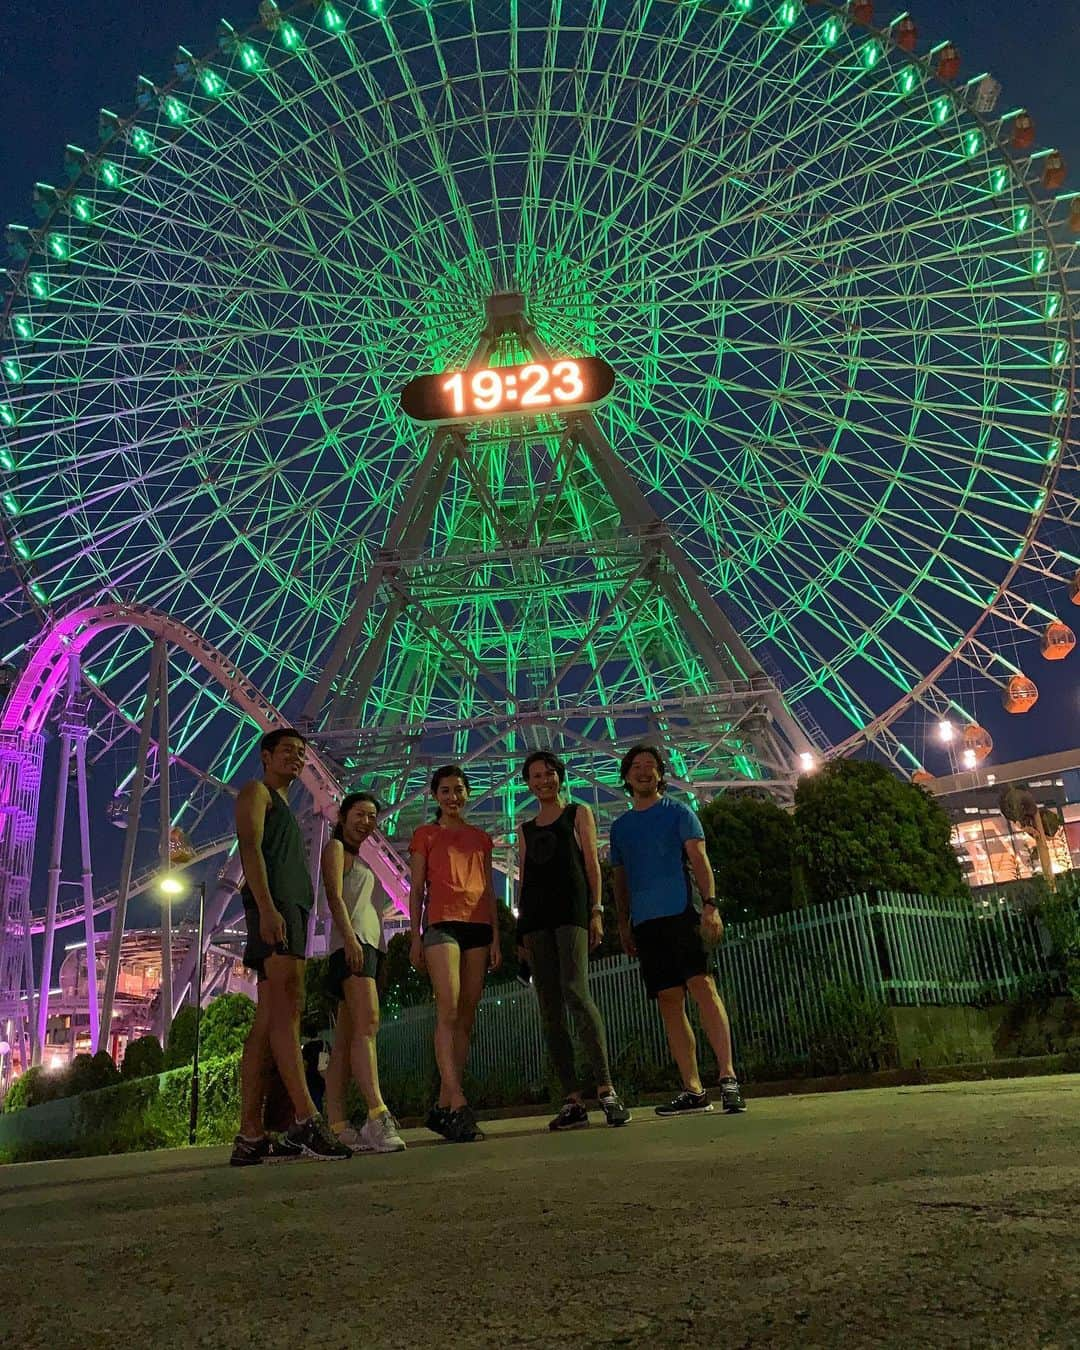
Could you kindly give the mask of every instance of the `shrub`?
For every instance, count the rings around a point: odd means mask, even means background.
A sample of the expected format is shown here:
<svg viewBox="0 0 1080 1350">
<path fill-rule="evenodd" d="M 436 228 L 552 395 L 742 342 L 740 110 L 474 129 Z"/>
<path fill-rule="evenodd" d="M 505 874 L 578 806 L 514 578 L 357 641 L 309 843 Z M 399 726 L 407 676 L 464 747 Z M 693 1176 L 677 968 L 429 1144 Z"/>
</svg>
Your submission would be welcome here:
<svg viewBox="0 0 1080 1350">
<path fill-rule="evenodd" d="M 389 1013 L 430 1001 L 432 997 L 431 986 L 427 976 L 415 970 L 409 962 L 410 934 L 400 933 L 394 936 L 388 945 L 385 967 L 387 980 L 381 1002 Z"/>
<path fill-rule="evenodd" d="M 60 1097 L 75 1096 L 112 1086 L 120 1080 L 121 1074 L 106 1051 L 99 1051 L 92 1056 L 87 1054 L 77 1054 L 66 1072 L 62 1076 L 62 1090 L 55 1094 Z"/>
<path fill-rule="evenodd" d="M 146 1035 L 128 1043 L 121 1068 L 121 1076 L 126 1079 L 134 1079 L 161 1073 L 164 1065 L 164 1056 L 160 1042 L 155 1035 Z"/>
<path fill-rule="evenodd" d="M 794 1031 L 808 1042 L 807 1072 L 812 1075 L 831 1075 L 854 1072 L 872 1072 L 895 1065 L 897 1057 L 896 1044 L 886 1005 L 847 978 L 836 981 L 825 981 L 821 987 L 821 1003 L 808 1014 L 793 1006 L 790 1010 L 790 1020 Z"/>
<path fill-rule="evenodd" d="M 331 996 L 327 981 L 328 957 L 318 957 L 306 960 L 304 974 L 304 1004 L 301 1019 L 301 1039 L 307 1039 L 317 1037 L 331 1026 L 336 1015 L 336 1000 Z"/>
<path fill-rule="evenodd" d="M 240 1111 L 240 1055 L 215 1058 L 200 1063 L 200 1092 L 197 1143 L 201 1145 L 230 1142 L 238 1127 Z M 188 1143 L 191 1091 L 191 1072 L 184 1069 L 166 1075 L 161 1081 L 160 1091 L 148 1105 L 144 1114 L 143 1129 L 148 1139 L 155 1141 L 141 1147 L 177 1147 Z"/>
<path fill-rule="evenodd" d="M 194 1053 L 195 1039 L 196 1011 L 194 1007 L 186 1004 L 179 1010 L 171 1025 L 164 1054 L 164 1070 L 170 1070 L 191 1063 Z"/>
<path fill-rule="evenodd" d="M 210 1003 L 203 1013 L 200 1051 L 201 1057 L 208 1059 L 224 1059 L 240 1054 L 255 1017 L 255 1004 L 246 994 L 222 994 Z"/>
<path fill-rule="evenodd" d="M 42 1066 L 35 1066 L 28 1069 L 12 1082 L 6 1094 L 3 1103 L 3 1112 L 8 1113 L 40 1104 L 55 1097 L 56 1075 L 46 1073 Z"/>
<path fill-rule="evenodd" d="M 1050 943 L 1049 964 L 1059 986 L 1075 999 L 1080 1000 L 1080 900 L 1077 896 L 1074 874 L 1068 874 L 1059 879 L 1057 892 L 1051 892 L 1045 883 L 1041 902 L 1038 908 L 1038 916 L 1046 930 Z"/>
</svg>

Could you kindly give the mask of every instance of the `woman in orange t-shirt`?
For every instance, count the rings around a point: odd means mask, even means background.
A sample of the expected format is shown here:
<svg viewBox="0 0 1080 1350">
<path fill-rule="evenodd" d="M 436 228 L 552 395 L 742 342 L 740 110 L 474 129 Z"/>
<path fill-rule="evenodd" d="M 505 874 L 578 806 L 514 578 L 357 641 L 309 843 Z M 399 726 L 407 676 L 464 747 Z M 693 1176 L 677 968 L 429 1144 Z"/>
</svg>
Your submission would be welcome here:
<svg viewBox="0 0 1080 1350">
<path fill-rule="evenodd" d="M 461 1088 L 475 1014 L 488 969 L 497 969 L 501 958 L 491 863 L 492 837 L 462 819 L 470 788 L 465 771 L 455 764 L 438 768 L 431 779 L 431 792 L 438 805 L 435 823 L 417 827 L 410 842 L 411 864 L 410 910 L 412 937 L 410 960 L 418 970 L 426 969 L 432 981 L 436 1003 L 435 1054 L 440 1076 L 440 1093 L 427 1118 L 428 1128 L 454 1142 L 467 1142 L 483 1137 Z"/>
</svg>

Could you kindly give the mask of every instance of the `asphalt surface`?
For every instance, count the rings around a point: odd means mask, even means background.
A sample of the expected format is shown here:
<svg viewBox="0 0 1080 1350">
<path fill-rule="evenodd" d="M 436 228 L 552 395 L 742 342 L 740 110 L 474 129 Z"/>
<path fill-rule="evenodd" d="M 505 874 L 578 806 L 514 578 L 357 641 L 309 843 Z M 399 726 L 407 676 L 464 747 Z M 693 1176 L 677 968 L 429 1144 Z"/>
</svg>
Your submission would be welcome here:
<svg viewBox="0 0 1080 1350">
<path fill-rule="evenodd" d="M 662 1121 L 643 1108 L 630 1127 L 550 1136 L 536 1120 L 500 1122 L 483 1143 L 454 1147 L 412 1130 L 406 1154 L 230 1170 L 225 1149 L 182 1151 L 0 1167 L 0 1345 L 24 1347 L 397 1347 L 699 1346 L 1080 1347 L 1080 1076 L 751 1100 L 748 1114 Z"/>
</svg>

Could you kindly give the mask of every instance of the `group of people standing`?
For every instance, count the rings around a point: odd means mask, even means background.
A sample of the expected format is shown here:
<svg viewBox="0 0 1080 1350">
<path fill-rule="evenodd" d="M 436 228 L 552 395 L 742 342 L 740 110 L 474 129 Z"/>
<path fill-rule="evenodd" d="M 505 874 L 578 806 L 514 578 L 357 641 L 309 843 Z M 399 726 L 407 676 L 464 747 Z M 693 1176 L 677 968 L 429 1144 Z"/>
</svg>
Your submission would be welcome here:
<svg viewBox="0 0 1080 1350">
<path fill-rule="evenodd" d="M 376 825 L 380 803 L 367 791 L 347 795 L 320 864 L 333 927 L 327 975 L 339 1009 L 326 1080 L 326 1119 L 319 1115 L 307 1089 L 299 1039 L 308 920 L 315 899 L 302 836 L 285 794 L 303 769 L 306 745 L 301 733 L 282 727 L 261 740 L 262 778 L 245 784 L 236 802 L 237 835 L 245 879 L 242 895 L 248 937 L 243 960 L 258 979 L 257 1011 L 241 1064 L 242 1116 L 231 1159 L 237 1167 L 303 1156 L 329 1160 L 406 1148 L 380 1091 L 376 1046 L 379 1017 L 378 978 L 385 955 L 383 916 L 391 904 L 359 850 Z M 637 957 L 648 996 L 657 1001 L 684 1089 L 655 1111 L 665 1117 L 714 1110 L 698 1068 L 696 1039 L 685 1009 L 689 993 L 718 1064 L 720 1105 L 731 1114 L 746 1109 L 733 1068 L 729 1022 L 710 970 L 709 950 L 723 932 L 701 823 L 692 810 L 665 795 L 664 762 L 655 747 L 637 744 L 623 757 L 619 771 L 632 805 L 611 828 L 610 849 L 620 941 L 627 955 Z M 595 1096 L 608 1126 L 625 1126 L 633 1118 L 612 1083 L 604 1021 L 587 987 L 588 956 L 603 940 L 602 878 L 594 817 L 588 807 L 565 798 L 566 765 L 551 750 L 536 750 L 523 761 L 522 776 L 537 802 L 537 814 L 522 825 L 516 938 L 519 956 L 532 973 L 548 1049 L 565 1101 L 548 1128 L 555 1132 L 588 1126 L 587 1100 Z M 445 765 L 430 780 L 436 818 L 411 836 L 410 959 L 432 982 L 436 1013 L 434 1044 L 440 1089 L 426 1120 L 429 1129 L 454 1143 L 483 1138 L 462 1086 L 472 1030 L 486 975 L 502 963 L 490 835 L 466 821 L 470 781 L 461 766 Z M 274 1066 L 291 1102 L 295 1123 L 276 1138 L 264 1129 L 263 1106 Z M 351 1076 L 368 1110 L 359 1130 L 349 1120 L 344 1105 Z M 570 1019 L 580 1040 L 589 1081 L 579 1082 Z"/>
</svg>

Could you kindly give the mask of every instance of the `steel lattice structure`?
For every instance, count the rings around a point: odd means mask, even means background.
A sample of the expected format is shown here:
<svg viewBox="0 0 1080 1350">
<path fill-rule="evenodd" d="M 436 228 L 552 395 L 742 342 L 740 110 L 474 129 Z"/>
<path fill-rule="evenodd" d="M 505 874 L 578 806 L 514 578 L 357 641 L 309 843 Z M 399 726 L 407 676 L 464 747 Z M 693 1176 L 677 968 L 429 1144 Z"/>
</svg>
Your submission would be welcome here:
<svg viewBox="0 0 1080 1350">
<path fill-rule="evenodd" d="M 375 773 L 401 809 L 416 801 L 426 762 L 445 749 L 482 763 L 492 814 L 512 815 L 510 770 L 523 745 L 567 737 L 597 791 L 614 776 L 595 748 L 641 729 L 688 748 L 679 770 L 687 783 L 789 781 L 806 746 L 876 749 L 907 768 L 919 755 L 894 729 L 907 710 L 947 711 L 956 671 L 1003 687 L 1062 607 L 1076 568 L 1077 444 L 1069 423 L 1075 393 L 1076 197 L 1061 193 L 1055 155 L 1026 144 L 1020 109 L 998 109 L 992 81 L 955 82 L 947 49 L 914 50 L 902 24 L 862 25 L 870 7 L 771 0 L 636 3 L 339 2 L 287 8 L 264 2 L 250 31 L 222 28 L 214 51 L 179 54 L 168 82 L 142 80 L 130 115 L 103 112 L 98 146 L 67 149 L 68 182 L 37 187 L 38 228 L 13 230 L 0 399 L 3 526 L 19 587 L 47 624 L 75 607 L 140 600 L 196 630 L 278 709 L 307 721 L 351 772 Z M 588 419 L 506 422 L 435 438 L 400 414 L 398 391 L 418 371 L 515 360 L 535 350 L 604 356 L 619 372 L 615 395 Z M 173 658 L 170 752 L 191 769 L 173 814 L 199 825 L 252 747 L 252 722 L 182 654 Z M 115 628 L 87 650 L 82 674 L 106 705 L 109 743 L 128 747 L 147 691 L 147 634 Z M 493 296 L 524 297 L 513 323 L 492 327 Z"/>
</svg>

